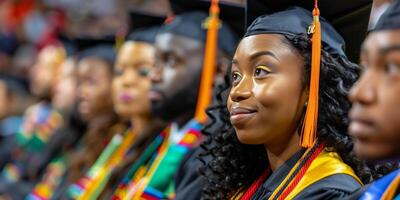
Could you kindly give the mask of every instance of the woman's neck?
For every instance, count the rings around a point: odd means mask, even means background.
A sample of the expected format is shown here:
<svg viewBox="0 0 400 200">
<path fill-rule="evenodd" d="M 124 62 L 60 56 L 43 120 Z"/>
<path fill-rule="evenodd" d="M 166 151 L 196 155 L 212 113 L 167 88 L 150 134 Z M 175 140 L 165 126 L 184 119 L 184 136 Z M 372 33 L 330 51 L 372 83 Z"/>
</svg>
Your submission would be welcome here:
<svg viewBox="0 0 400 200">
<path fill-rule="evenodd" d="M 269 163 L 271 167 L 272 171 L 274 171 L 277 169 L 289 159 L 297 152 L 301 149 L 300 142 L 299 144 L 300 138 L 297 132 L 295 132 L 292 136 L 292 137 L 287 140 L 277 142 L 275 140 L 273 144 L 265 144 L 266 151 L 268 156 Z"/>
<path fill-rule="evenodd" d="M 138 116 L 132 117 L 130 121 L 132 126 L 132 132 L 133 132 L 140 135 L 140 134 L 144 134 L 145 130 L 152 124 L 152 117 L 151 117 L 147 115 L 140 115 L 142 116 Z"/>
</svg>

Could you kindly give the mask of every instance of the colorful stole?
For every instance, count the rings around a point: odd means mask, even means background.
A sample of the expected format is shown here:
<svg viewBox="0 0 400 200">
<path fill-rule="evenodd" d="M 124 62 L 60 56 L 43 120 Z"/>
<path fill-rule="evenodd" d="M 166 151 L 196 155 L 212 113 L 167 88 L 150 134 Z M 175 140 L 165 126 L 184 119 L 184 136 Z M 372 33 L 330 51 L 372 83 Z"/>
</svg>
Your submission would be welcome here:
<svg viewBox="0 0 400 200">
<path fill-rule="evenodd" d="M 29 109 L 24 117 L 24 122 L 20 129 L 16 134 L 16 140 L 18 145 L 29 151 L 37 152 L 43 149 L 44 145 L 49 141 L 55 130 L 61 126 L 63 122 L 63 118 L 61 114 L 53 109 L 51 106 L 44 103 L 39 103 L 39 104 Z"/>
<path fill-rule="evenodd" d="M 48 105 L 44 103 L 39 103 L 39 104 L 28 109 L 24 116 L 24 120 L 22 125 L 19 131 L 15 135 L 17 144 L 17 148 L 16 155 L 13 155 L 13 161 L 7 164 L 4 168 L 0 175 L 3 179 L 9 182 L 15 182 L 19 181 L 25 170 L 25 165 L 21 159 L 22 159 L 30 153 L 28 152 L 37 153 L 41 152 L 57 128 L 61 126 L 63 122 L 63 116 Z"/>
<path fill-rule="evenodd" d="M 198 143 L 201 136 L 201 131 L 202 125 L 195 120 L 191 120 L 185 127 L 183 136 L 178 143 L 171 141 L 174 133 L 171 133 L 171 126 L 167 127 L 162 133 L 166 136 L 161 138 L 164 141 L 154 141 L 141 157 L 143 157 L 142 161 L 150 160 L 149 162 L 134 164 L 131 169 L 118 187 L 113 197 L 113 200 L 134 199 L 143 199 L 152 200 L 170 198 L 174 195 L 173 175 L 174 175 L 186 153 Z M 152 150 L 153 154 L 149 155 Z"/>
<path fill-rule="evenodd" d="M 129 150 L 132 146 L 135 140 L 136 135 L 129 130 L 127 130 L 122 137 L 120 134 L 115 135 L 111 141 L 88 172 L 85 177 L 81 178 L 78 182 L 72 185 L 68 189 L 68 196 L 73 199 L 97 199 L 99 195 L 100 195 L 109 179 L 112 172 L 125 157 Z"/>
<path fill-rule="evenodd" d="M 292 199 L 298 195 L 302 191 L 309 186 L 317 182 L 322 179 L 332 175 L 339 174 L 346 174 L 356 179 L 361 185 L 362 183 L 351 168 L 343 162 L 338 154 L 334 152 L 329 152 L 325 151 L 325 144 L 321 144 L 314 148 L 309 148 L 297 162 L 285 178 L 283 182 L 278 186 L 269 198 L 270 199 L 276 199 L 280 200 L 287 199 Z M 244 195 L 239 195 L 240 198 L 236 197 L 233 199 L 243 199 Z"/>
<path fill-rule="evenodd" d="M 360 198 L 360 200 L 383 200 L 396 199 L 400 198 L 399 194 L 395 197 L 397 189 L 398 191 L 400 187 L 400 169 L 395 170 L 397 171 L 391 172 L 391 173 L 372 183 L 363 194 Z"/>
<path fill-rule="evenodd" d="M 46 171 L 41 181 L 37 184 L 36 185 L 33 190 L 26 198 L 26 200 L 46 200 L 51 199 L 55 190 L 61 182 L 62 178 L 64 175 L 66 171 L 66 161 L 64 157 L 61 156 L 56 158 L 47 166 Z"/>
</svg>

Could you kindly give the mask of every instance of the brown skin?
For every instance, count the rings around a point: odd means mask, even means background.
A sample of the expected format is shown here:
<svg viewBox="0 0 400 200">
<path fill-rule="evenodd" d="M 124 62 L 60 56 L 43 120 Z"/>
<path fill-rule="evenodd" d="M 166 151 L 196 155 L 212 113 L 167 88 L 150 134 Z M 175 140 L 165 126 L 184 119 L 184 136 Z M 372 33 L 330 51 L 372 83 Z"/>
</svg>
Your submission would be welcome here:
<svg viewBox="0 0 400 200">
<path fill-rule="evenodd" d="M 38 56 L 36 63 L 32 67 L 30 71 L 30 79 L 31 83 L 30 85 L 30 89 L 33 95 L 40 98 L 49 98 L 52 92 L 53 86 L 56 82 L 58 77 L 57 78 L 58 71 L 61 65 L 65 58 L 65 51 L 60 47 L 48 46 L 41 50 Z"/>
<path fill-rule="evenodd" d="M 247 144 L 252 144 L 256 145 L 261 144 L 265 146 L 271 168 L 275 170 L 301 148 L 299 144 L 299 135 L 297 130 L 307 97 L 307 91 L 302 80 L 304 71 L 303 60 L 297 52 L 293 52 L 292 49 L 283 42 L 283 36 L 274 34 L 261 34 L 244 38 L 239 44 L 232 62 L 232 86 L 227 103 L 228 109 L 231 113 L 231 122 L 235 129 L 240 142 Z"/>
<path fill-rule="evenodd" d="M 76 96 L 77 90 L 76 92 L 77 83 L 76 68 L 76 64 L 74 60 L 72 59 L 66 59 L 61 66 L 61 68 L 59 78 L 55 87 L 53 96 L 52 101 L 52 105 L 57 109 L 61 111 L 67 111 L 72 108 L 76 100 Z"/>
<path fill-rule="evenodd" d="M 357 155 L 363 159 L 372 160 L 395 159 L 400 157 L 400 107 L 399 103 L 400 95 L 400 30 L 389 30 L 370 33 L 363 44 L 361 54 L 361 63 L 364 68 L 362 75 L 351 91 L 349 97 L 353 104 L 352 108 L 350 112 L 351 123 L 349 127 L 349 132 L 355 140 L 354 149 Z"/>
<path fill-rule="evenodd" d="M 201 71 L 202 69 L 204 46 L 201 42 L 185 37 L 169 33 L 164 33 L 157 36 L 155 45 L 157 49 L 156 58 L 157 62 L 155 68 L 151 71 L 152 89 L 150 93 L 150 99 L 157 102 L 163 112 L 177 112 L 163 120 L 169 121 L 176 120 L 182 124 L 192 117 L 186 109 L 177 111 L 182 105 L 189 104 L 186 100 L 196 101 L 194 95 L 186 95 L 195 99 L 181 99 L 176 97 L 183 93 L 188 93 L 188 91 L 196 91 L 198 86 L 198 80 L 194 77 L 200 77 Z M 174 107 L 174 111 L 166 110 Z"/>
<path fill-rule="evenodd" d="M 113 96 L 114 108 L 117 114 L 125 118 L 130 120 L 133 125 L 135 133 L 142 133 L 144 128 L 148 126 L 151 121 L 150 102 L 148 96 L 151 86 L 151 82 L 148 76 L 149 71 L 152 69 L 155 63 L 155 49 L 150 43 L 127 41 L 121 48 L 117 57 L 113 82 Z"/>
<path fill-rule="evenodd" d="M 197 99 L 196 99 L 198 91 L 203 64 L 204 54 L 204 43 L 200 41 L 191 38 L 170 33 L 162 33 L 157 36 L 155 45 L 157 50 L 156 55 L 156 67 L 151 71 L 150 76 L 152 83 L 152 89 L 149 96 L 153 103 L 153 111 L 156 110 L 154 114 L 166 121 L 174 121 L 181 125 L 185 124 L 193 115 Z M 215 82 L 221 82 L 229 64 L 229 60 L 227 55 L 221 51 L 218 51 L 217 64 L 217 72 L 215 78 Z M 160 111 L 165 116 L 159 116 Z"/>
<path fill-rule="evenodd" d="M 96 117 L 103 115 L 108 115 L 112 110 L 113 105 L 111 96 L 112 76 L 111 67 L 107 63 L 100 59 L 96 58 L 85 58 L 78 63 L 78 94 L 79 106 L 78 104 L 79 111 L 85 120 L 89 121 Z"/>
<path fill-rule="evenodd" d="M 10 100 L 11 100 L 7 90 L 8 90 L 6 85 L 1 79 L 0 81 L 0 119 L 2 119 L 6 117 L 8 115 L 9 111 L 9 106 L 11 102 Z"/>
</svg>

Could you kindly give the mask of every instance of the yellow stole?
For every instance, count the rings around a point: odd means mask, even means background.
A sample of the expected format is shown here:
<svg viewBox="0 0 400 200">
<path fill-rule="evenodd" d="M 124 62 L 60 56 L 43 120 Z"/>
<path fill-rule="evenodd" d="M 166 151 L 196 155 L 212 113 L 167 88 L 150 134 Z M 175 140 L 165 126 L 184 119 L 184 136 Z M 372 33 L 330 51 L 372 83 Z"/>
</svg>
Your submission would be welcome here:
<svg viewBox="0 0 400 200">
<path fill-rule="evenodd" d="M 302 178 L 296 186 L 287 197 L 286 199 L 292 199 L 294 198 L 307 187 L 329 176 L 337 174 L 346 174 L 352 177 L 356 180 L 361 184 L 362 184 L 361 180 L 356 176 L 352 168 L 343 162 L 339 155 L 335 152 L 328 152 L 324 150 L 319 154 L 311 164 Z M 231 198 L 235 200 L 240 200 L 243 194 L 242 193 Z M 285 181 L 283 181 L 277 188 L 281 188 Z M 276 190 L 269 199 L 273 199 L 274 195 L 277 191 Z M 283 180 L 286 180 L 290 177 L 287 177 Z"/>
<path fill-rule="evenodd" d="M 287 199 L 292 199 L 296 196 L 302 191 L 309 186 L 317 182 L 318 181 L 330 176 L 337 174 L 345 174 L 351 176 L 361 184 L 362 184 L 361 180 L 356 176 L 352 168 L 343 162 L 339 155 L 335 152 L 330 152 L 322 151 L 312 163 L 300 181 L 290 194 L 288 195 Z"/>
</svg>

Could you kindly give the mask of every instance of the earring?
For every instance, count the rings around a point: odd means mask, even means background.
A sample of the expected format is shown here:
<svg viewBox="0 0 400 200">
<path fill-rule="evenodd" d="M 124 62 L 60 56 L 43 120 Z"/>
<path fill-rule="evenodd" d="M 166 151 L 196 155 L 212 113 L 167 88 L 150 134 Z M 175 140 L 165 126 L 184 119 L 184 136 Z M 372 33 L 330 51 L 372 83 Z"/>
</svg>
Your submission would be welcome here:
<svg viewBox="0 0 400 200">
<path fill-rule="evenodd" d="M 305 107 L 309 106 L 308 105 L 308 101 L 306 102 L 305 103 Z"/>
</svg>

